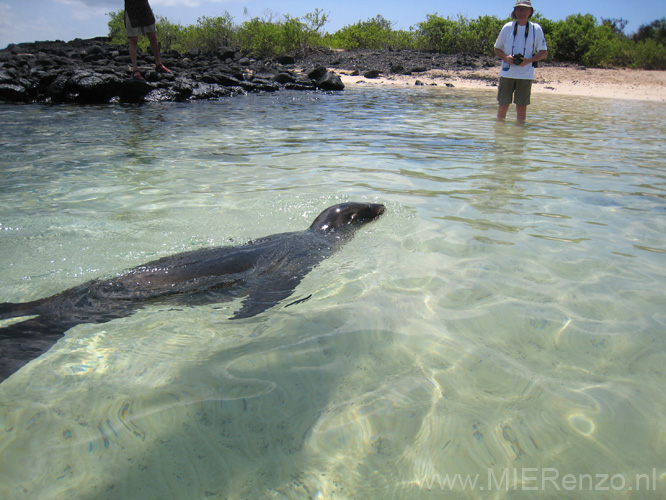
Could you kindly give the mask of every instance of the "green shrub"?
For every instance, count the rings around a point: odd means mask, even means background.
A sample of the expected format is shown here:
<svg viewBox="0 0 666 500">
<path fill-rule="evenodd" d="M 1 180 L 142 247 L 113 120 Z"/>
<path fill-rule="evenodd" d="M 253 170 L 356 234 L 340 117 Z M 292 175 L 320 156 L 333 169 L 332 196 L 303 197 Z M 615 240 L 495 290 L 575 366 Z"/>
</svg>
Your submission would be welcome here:
<svg viewBox="0 0 666 500">
<path fill-rule="evenodd" d="M 322 37 L 320 30 L 327 21 L 327 15 L 317 8 L 314 12 L 308 14 L 302 19 L 286 16 L 280 21 L 255 18 L 245 22 L 237 29 L 236 38 L 241 50 L 255 57 L 269 57 L 286 54 L 293 55 L 303 55 L 309 47 L 322 45 Z"/>
<path fill-rule="evenodd" d="M 120 11 L 107 13 L 110 19 L 107 24 L 109 31 L 108 36 L 110 39 L 110 43 L 115 44 L 127 44 L 127 39 L 124 21 L 124 10 L 118 10 Z"/>
<path fill-rule="evenodd" d="M 603 25 L 596 29 L 593 36 L 590 37 L 589 46 L 587 50 L 581 57 L 581 61 L 585 66 L 592 67 L 603 67 L 611 65 L 617 58 L 618 38 L 607 25 Z"/>
<path fill-rule="evenodd" d="M 484 16 L 471 20 L 461 16 L 454 19 L 428 14 L 425 20 L 408 31 L 392 29 L 392 23 L 380 15 L 345 27 L 332 34 L 321 32 L 329 17 L 322 10 L 317 9 L 301 18 L 286 16 L 279 20 L 253 18 L 237 27 L 228 12 L 218 17 L 200 17 L 196 24 L 183 27 L 162 17 L 157 20 L 157 36 L 163 50 L 175 49 L 180 51 L 197 50 L 213 52 L 222 46 L 231 46 L 255 57 L 270 57 L 283 54 L 302 55 L 311 47 L 322 46 L 345 49 L 365 49 L 410 48 L 445 53 L 468 53 L 492 55 L 495 41 L 505 21 L 493 16 Z M 637 33 L 628 38 L 623 31 L 628 21 L 620 19 L 602 19 L 601 24 L 590 14 L 576 14 L 559 21 L 551 21 L 536 13 L 531 20 L 542 25 L 549 50 L 549 59 L 597 67 L 616 66 L 650 69 L 666 69 L 666 17 L 640 27 Z M 109 36 L 113 44 L 127 44 L 124 23 L 124 10 L 108 13 Z M 141 36 L 138 46 L 145 51 L 148 46 L 148 40 Z"/>
<path fill-rule="evenodd" d="M 235 28 L 230 14 L 225 12 L 224 16 L 213 17 L 203 16 L 198 18 L 196 25 L 190 26 L 184 29 L 176 30 L 171 31 L 177 37 L 173 42 L 181 44 L 180 50 L 199 50 L 205 52 L 216 52 L 220 47 L 232 45 L 235 41 Z M 158 38 L 162 39 L 159 26 L 158 27 Z"/>
<path fill-rule="evenodd" d="M 328 15 L 320 9 L 315 9 L 315 11 L 311 13 L 307 13 L 303 18 L 302 24 L 305 35 L 302 44 L 300 48 L 301 52 L 305 52 L 309 47 L 322 46 L 323 44 L 322 37 L 323 39 L 322 29 L 328 22 Z"/>
<path fill-rule="evenodd" d="M 454 41 L 456 29 L 455 22 L 447 18 L 443 18 L 436 14 L 426 14 L 426 21 L 417 24 L 417 31 L 418 45 L 420 49 L 436 52 L 450 53 L 454 45 Z"/>
<path fill-rule="evenodd" d="M 158 41 L 160 42 L 161 49 L 166 51 L 173 49 L 178 49 L 182 50 L 181 42 L 183 35 L 183 27 L 177 24 L 172 23 L 163 17 L 158 17 L 156 25 Z"/>
<path fill-rule="evenodd" d="M 405 31 L 393 31 L 391 27 L 392 23 L 380 15 L 365 21 L 360 21 L 355 24 L 346 26 L 334 34 L 328 41 L 334 48 L 341 48 L 346 50 L 357 49 L 375 49 L 398 48 L 408 48 L 401 45 L 405 43 L 410 44 L 411 37 Z"/>
<path fill-rule="evenodd" d="M 482 16 L 469 22 L 469 30 L 474 36 L 467 51 L 473 53 L 490 55 L 494 55 L 494 44 L 505 22 L 505 21 L 493 16 Z"/>
<path fill-rule="evenodd" d="M 304 53 L 310 38 L 310 34 L 307 29 L 305 24 L 298 19 L 286 17 L 280 26 L 281 36 L 281 49 L 283 54 L 288 54 L 299 55 Z"/>
<path fill-rule="evenodd" d="M 458 53 L 470 53 L 492 55 L 494 51 L 494 44 L 502 27 L 507 22 L 494 16 L 483 16 L 473 20 L 468 20 L 460 15 L 456 20 L 444 18 L 436 15 L 427 15 L 427 21 L 417 24 L 417 46 L 424 50 L 451 54 Z"/>
<path fill-rule="evenodd" d="M 632 58 L 631 62 L 628 65 L 633 68 L 636 68 L 652 70 L 666 70 L 666 45 L 660 43 L 656 40 L 652 39 L 647 39 L 641 42 L 635 43 L 634 48 L 631 54 Z"/>
<path fill-rule="evenodd" d="M 240 27 L 237 35 L 241 50 L 255 57 L 264 57 L 271 56 L 280 52 L 281 35 L 276 24 L 272 22 L 255 18 L 243 23 Z"/>
<path fill-rule="evenodd" d="M 661 18 L 663 19 L 653 21 L 650 25 L 641 25 L 636 34 L 633 35 L 633 40 L 637 42 L 643 42 L 649 40 L 653 40 L 659 44 L 666 45 L 666 18 Z"/>
<path fill-rule="evenodd" d="M 550 35 L 556 48 L 553 54 L 553 58 L 560 61 L 579 63 L 583 63 L 583 57 L 590 49 L 596 38 L 597 23 L 595 17 L 589 14 L 585 15 L 579 14 L 568 16 L 565 21 L 560 21 L 554 24 L 552 33 Z"/>
</svg>

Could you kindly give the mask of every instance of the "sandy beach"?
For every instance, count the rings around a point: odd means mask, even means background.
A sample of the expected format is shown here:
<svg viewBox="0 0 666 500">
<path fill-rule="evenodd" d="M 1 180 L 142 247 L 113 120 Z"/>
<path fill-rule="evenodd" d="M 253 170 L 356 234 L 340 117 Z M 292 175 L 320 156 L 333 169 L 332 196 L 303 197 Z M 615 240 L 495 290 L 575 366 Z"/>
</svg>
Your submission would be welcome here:
<svg viewBox="0 0 666 500">
<path fill-rule="evenodd" d="M 536 69 L 533 93 L 538 94 L 546 93 L 555 94 L 651 101 L 666 102 L 666 71 L 652 71 L 625 69 L 610 69 L 584 68 L 572 66 L 544 66 Z M 346 85 L 415 85 L 418 80 L 425 85 L 452 86 L 456 88 L 485 89 L 495 92 L 499 74 L 499 66 L 490 68 L 452 71 L 432 70 L 407 76 L 403 75 L 383 75 L 378 78 L 366 78 L 361 75 L 354 76 L 351 71 L 334 69 Z"/>
</svg>

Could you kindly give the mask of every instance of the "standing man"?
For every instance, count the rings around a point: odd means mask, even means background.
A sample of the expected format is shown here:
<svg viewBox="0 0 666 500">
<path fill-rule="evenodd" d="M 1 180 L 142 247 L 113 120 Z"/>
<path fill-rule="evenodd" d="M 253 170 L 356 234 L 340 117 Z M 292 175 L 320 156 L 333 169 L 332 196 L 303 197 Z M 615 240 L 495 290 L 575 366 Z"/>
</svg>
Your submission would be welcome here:
<svg viewBox="0 0 666 500">
<path fill-rule="evenodd" d="M 547 47 L 543 31 L 540 25 L 529 21 L 534 11 L 531 4 L 531 0 L 517 0 L 510 17 L 515 21 L 506 23 L 502 29 L 495 43 L 494 53 L 503 61 L 500 76 L 498 92 L 498 107 L 497 120 L 504 120 L 512 100 L 516 105 L 517 119 L 519 123 L 525 123 L 527 107 L 530 103 L 531 88 L 534 77 L 534 63 L 547 57 Z"/>
<path fill-rule="evenodd" d="M 155 18 L 151 8 L 147 0 L 125 0 L 125 25 L 127 34 L 129 41 L 129 51 L 132 64 L 132 78 L 139 80 L 145 80 L 139 69 L 137 64 L 138 44 L 138 37 L 142 33 L 148 37 L 153 55 L 155 59 L 155 67 L 158 72 L 167 73 L 171 72 L 162 64 L 159 51 L 159 46 L 156 35 Z"/>
</svg>

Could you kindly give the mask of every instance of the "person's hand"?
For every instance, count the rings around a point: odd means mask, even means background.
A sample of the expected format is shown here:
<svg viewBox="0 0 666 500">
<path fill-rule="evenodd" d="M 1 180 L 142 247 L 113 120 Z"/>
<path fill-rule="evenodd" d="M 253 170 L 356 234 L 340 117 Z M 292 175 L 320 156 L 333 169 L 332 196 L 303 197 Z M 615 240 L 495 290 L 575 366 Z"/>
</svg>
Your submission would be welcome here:
<svg viewBox="0 0 666 500">
<path fill-rule="evenodd" d="M 532 63 L 532 59 L 530 59 L 523 57 L 521 62 L 518 65 L 514 59 L 513 55 L 508 55 L 506 59 L 509 64 L 514 65 L 521 67 L 526 66 Z"/>
</svg>

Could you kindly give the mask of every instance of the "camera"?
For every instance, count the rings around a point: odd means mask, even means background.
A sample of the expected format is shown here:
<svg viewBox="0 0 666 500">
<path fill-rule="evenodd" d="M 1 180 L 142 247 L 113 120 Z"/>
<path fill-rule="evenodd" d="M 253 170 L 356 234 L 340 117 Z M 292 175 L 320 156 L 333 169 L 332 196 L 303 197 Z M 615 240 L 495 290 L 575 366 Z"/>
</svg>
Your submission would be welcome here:
<svg viewBox="0 0 666 500">
<path fill-rule="evenodd" d="M 519 54 L 521 53 L 513 55 L 514 64 L 519 65 L 522 63 L 524 57 L 523 54 Z"/>
</svg>

